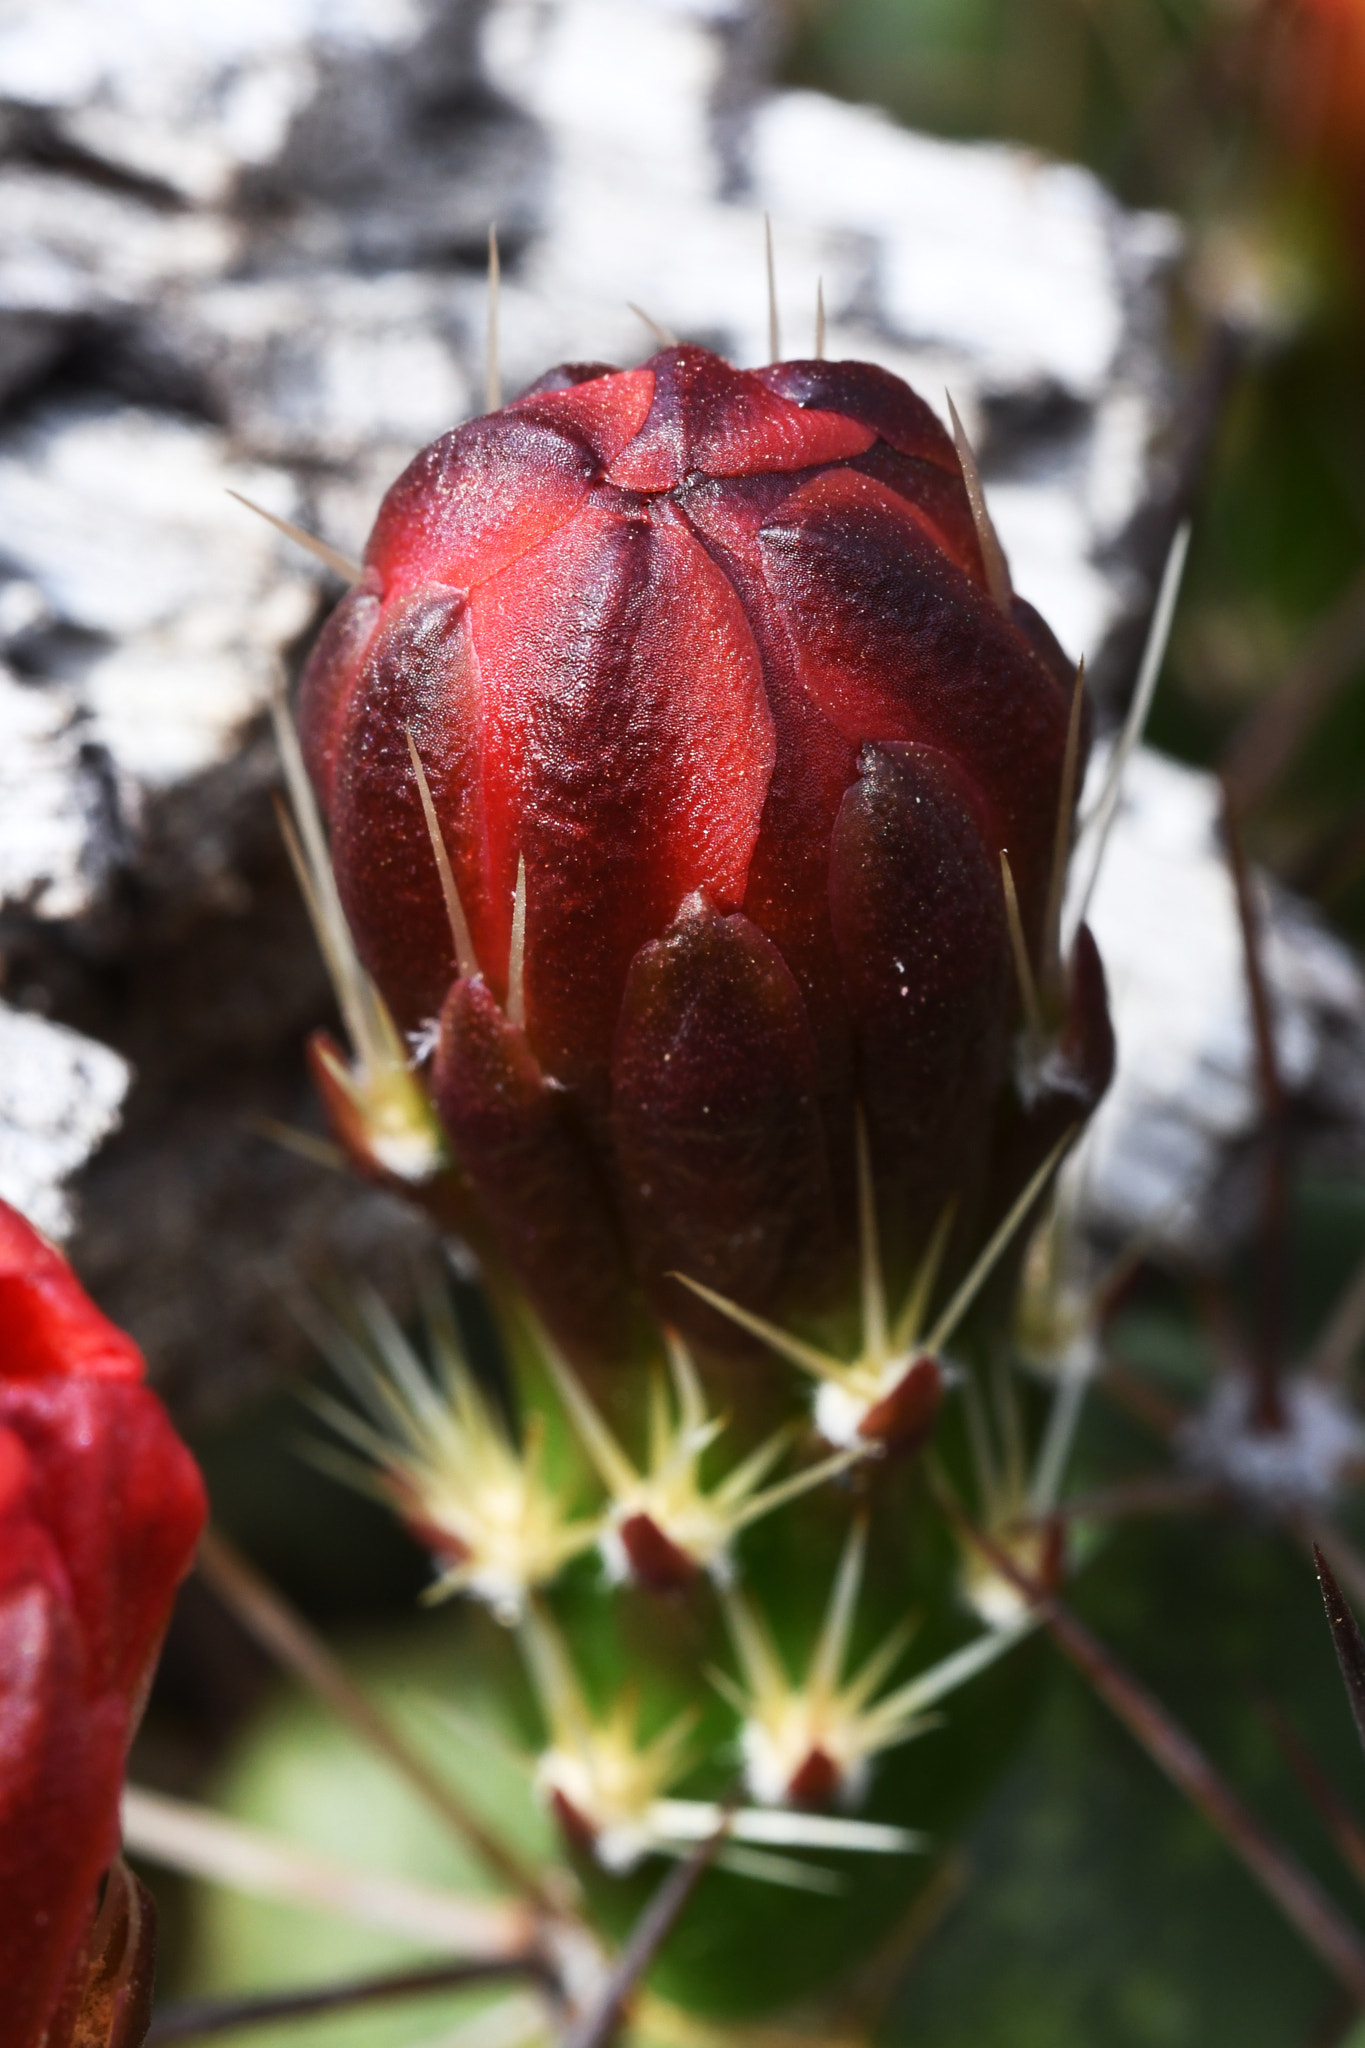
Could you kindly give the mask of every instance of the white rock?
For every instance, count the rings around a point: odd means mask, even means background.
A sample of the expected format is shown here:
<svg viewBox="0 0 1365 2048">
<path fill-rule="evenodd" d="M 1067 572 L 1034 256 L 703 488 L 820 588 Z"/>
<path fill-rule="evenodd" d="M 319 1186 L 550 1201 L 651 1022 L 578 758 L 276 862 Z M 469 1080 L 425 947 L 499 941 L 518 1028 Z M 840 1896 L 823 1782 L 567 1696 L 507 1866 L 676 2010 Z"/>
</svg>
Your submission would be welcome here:
<svg viewBox="0 0 1365 2048">
<path fill-rule="evenodd" d="M 1153 436 L 1167 414 L 1163 367 L 1132 340 L 1180 243 L 1171 219 L 1122 210 L 1088 172 L 1003 146 L 961 145 L 910 134 L 879 113 L 801 91 L 776 94 L 757 105 L 748 137 L 749 189 L 723 202 L 709 101 L 719 79 L 722 45 L 707 23 L 723 9 L 622 0 L 565 0 L 548 10 L 529 0 L 509 0 L 490 15 L 484 45 L 494 80 L 545 125 L 552 153 L 546 233 L 531 248 L 504 306 L 503 335 L 510 385 L 530 380 L 549 358 L 635 360 L 656 345 L 627 302 L 679 334 L 711 343 L 742 363 L 769 359 L 764 217 L 772 219 L 784 350 L 810 352 L 818 283 L 829 314 L 828 354 L 868 357 L 904 376 L 946 417 L 947 384 L 975 434 L 988 424 L 990 404 L 1060 394 L 1076 407 L 1073 423 L 1035 434 L 1021 465 L 988 492 L 1019 590 L 1041 609 L 1071 655 L 1093 658 L 1133 594 L 1106 551 L 1143 501 Z"/>
<path fill-rule="evenodd" d="M 233 460 L 225 437 L 212 429 L 134 407 L 95 402 L 46 410 L 0 444 L 0 523 L 11 565 L 42 594 L 60 641 L 56 666 L 88 714 L 88 739 L 107 750 L 123 793 L 135 812 L 141 793 L 201 773 L 231 755 L 246 721 L 267 702 L 282 651 L 305 627 L 316 602 L 314 577 L 282 562 L 283 546 L 275 532 L 226 495 L 231 487 L 287 517 L 297 508 L 294 485 L 278 471 Z"/>
<path fill-rule="evenodd" d="M 116 1053 L 66 1027 L 0 1004 L 0 1196 L 24 1213 L 39 1228 L 59 1240 L 69 1234 L 76 1219 L 63 1185 L 118 1125 L 120 1109 L 131 1080 L 131 1070 Z"/>
<path fill-rule="evenodd" d="M 170 282 L 218 274 L 236 258 L 243 240 L 240 228 L 222 216 L 185 212 L 159 207 L 76 176 L 19 164 L 0 165 L 0 308 L 31 306 L 41 311 L 67 315 L 107 312 L 137 305 Z"/>
<path fill-rule="evenodd" d="M 752 156 L 758 192 L 771 202 L 777 222 L 791 218 L 841 240 L 860 233 L 879 245 L 878 303 L 891 331 L 903 343 L 945 346 L 972 358 L 982 381 L 1008 388 L 1047 382 L 1088 403 L 1098 400 L 1116 367 L 1126 331 L 1118 249 L 1130 220 L 1088 172 L 1003 146 L 951 143 L 909 133 L 872 109 L 849 107 L 813 92 L 778 94 L 757 112 Z"/>
<path fill-rule="evenodd" d="M 1247 1373 L 1226 1373 L 1216 1380 L 1204 1406 L 1183 1424 L 1177 1436 L 1177 1449 L 1196 1472 L 1243 1495 L 1249 1502 L 1269 1512 L 1314 1512 L 1331 1505 L 1347 1484 L 1357 1482 L 1365 1465 L 1365 1432 L 1347 1389 L 1302 1372 L 1286 1376 L 1279 1391 L 1285 1415 L 1282 1429 L 1258 1428 L 1255 1413 L 1256 1391 Z"/>
<path fill-rule="evenodd" d="M 71 919 L 89 910 L 101 872 L 91 870 L 92 855 L 101 845 L 98 787 L 82 759 L 81 722 L 77 698 L 66 688 L 25 684 L 0 665 L 0 903 L 49 919 Z"/>
<path fill-rule="evenodd" d="M 159 339 L 171 354 L 196 367 L 249 447 L 271 458 L 333 465 L 360 460 L 377 443 L 400 443 L 410 452 L 444 432 L 471 411 L 471 390 L 459 358 L 473 296 L 466 282 L 407 272 L 362 277 L 327 271 L 304 279 L 230 280 L 179 296 L 161 317 Z"/>
<path fill-rule="evenodd" d="M 1262 1111 L 1241 933 L 1231 878 L 1219 835 L 1220 795 L 1216 779 L 1141 748 L 1131 759 L 1089 918 L 1105 964 L 1118 1047 L 1116 1079 L 1090 1126 L 1077 1167 L 1091 1221 L 1125 1239 L 1144 1232 L 1187 1252 L 1209 1246 L 1229 1213 L 1215 1198 L 1229 1161 L 1260 1125 Z M 1301 1096 L 1335 1084 L 1329 1069 L 1343 1037 L 1353 1045 L 1355 1062 L 1365 1061 L 1365 978 L 1351 952 L 1316 923 L 1310 913 L 1256 877 L 1265 971 L 1272 998 L 1277 1061 L 1286 1088 Z M 1092 766 L 1088 788 L 1093 797 L 1106 766 L 1101 753 Z M 1084 843 L 1075 872 L 1087 872 Z"/>
<path fill-rule="evenodd" d="M 319 42 L 341 50 L 406 44 L 420 27 L 424 11 L 410 0 L 242 0 L 186 6 L 182 0 L 131 0 L 115 8 L 100 0 L 42 0 L 42 5 L 12 8 L 0 23 L 0 78 L 6 98 L 50 115 L 62 139 L 125 174 L 157 181 L 201 204 L 223 201 L 242 166 L 267 161 L 284 146 L 291 120 L 316 89 Z"/>
</svg>

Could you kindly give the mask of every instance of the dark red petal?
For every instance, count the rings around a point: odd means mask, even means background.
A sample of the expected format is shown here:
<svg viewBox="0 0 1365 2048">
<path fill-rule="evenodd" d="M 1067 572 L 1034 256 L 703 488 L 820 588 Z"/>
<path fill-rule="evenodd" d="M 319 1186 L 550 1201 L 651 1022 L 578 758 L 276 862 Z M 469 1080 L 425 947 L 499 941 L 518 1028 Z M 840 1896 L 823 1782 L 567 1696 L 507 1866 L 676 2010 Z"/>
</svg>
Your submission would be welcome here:
<svg viewBox="0 0 1365 2048">
<path fill-rule="evenodd" d="M 481 980 L 457 982 L 444 1006 L 433 1074 L 433 1095 L 462 1169 L 489 1220 L 499 1249 L 556 1338 L 578 1361 L 613 1362 L 629 1354 L 631 1284 L 623 1247 L 586 1136 L 576 1127 L 567 1095 L 546 1081 L 521 1032 L 510 1023 Z"/>
<path fill-rule="evenodd" d="M 691 475 L 738 477 L 764 472 L 797 470 L 859 454 L 873 445 L 873 431 L 837 413 L 800 408 L 766 387 L 753 373 L 738 370 L 706 350 L 683 346 L 658 354 L 650 364 L 657 378 L 652 409 L 637 438 L 612 464 L 608 480 L 624 489 L 652 492 L 674 489 Z"/>
<path fill-rule="evenodd" d="M 414 1028 L 437 1013 L 456 971 L 453 939 L 406 736 L 412 727 L 477 949 L 494 943 L 482 854 L 478 693 L 464 600 L 449 589 L 421 589 L 387 610 L 370 648 L 345 726 L 332 809 L 332 855 L 341 899 L 361 956 L 403 1028 Z"/>
<path fill-rule="evenodd" d="M 840 469 L 803 484 L 762 532 L 762 545 L 770 586 L 785 610 L 805 687 L 828 719 L 851 741 L 922 741 L 959 761 L 993 857 L 1007 847 L 1029 930 L 1034 939 L 1046 892 L 1069 704 L 1067 694 L 1024 637 L 938 548 L 912 510 L 873 479 Z"/>
<path fill-rule="evenodd" d="M 955 446 L 931 408 L 899 378 L 874 365 L 852 361 L 795 361 L 771 366 L 756 373 L 771 388 L 800 404 L 832 408 L 875 431 L 878 443 L 850 465 L 881 480 L 932 520 L 936 532 L 953 560 L 984 589 L 985 575 L 977 534 Z"/>
<path fill-rule="evenodd" d="M 884 1257 L 899 1286 L 908 1278 L 908 1264 L 952 1196 L 968 1207 L 980 1194 L 976 1181 L 1008 1061 L 1009 1029 L 1016 1005 L 999 867 L 983 843 L 962 774 L 950 760 L 923 746 L 885 746 L 864 750 L 861 777 L 845 794 L 829 856 L 831 913 L 858 1053 L 858 1072 L 880 1200 Z"/>
<path fill-rule="evenodd" d="M 650 368 L 632 371 L 610 373 L 585 380 L 576 379 L 557 390 L 540 389 L 524 395 L 508 410 L 558 431 L 590 450 L 596 461 L 604 470 L 637 435 L 650 411 L 656 380 Z"/>
<path fill-rule="evenodd" d="M 755 1310 L 818 1291 L 832 1243 L 828 1171 L 817 1110 L 814 1049 L 799 991 L 775 947 L 742 915 L 723 917 L 699 898 L 689 901 L 665 938 L 644 948 L 633 965 L 623 1001 L 613 1067 L 612 1115 L 627 1219 L 641 1269 L 670 1318 L 717 1339 L 717 1318 L 699 1316 L 694 1297 L 664 1276 L 676 1270 Z"/>
<path fill-rule="evenodd" d="M 430 582 L 466 589 L 537 545 L 574 513 L 601 467 L 589 441 L 511 410 L 474 420 L 423 449 L 386 494 L 366 550 L 366 563 L 378 574 L 387 600 Z"/>
<path fill-rule="evenodd" d="M 137 1381 L 144 1376 L 144 1361 L 136 1345 L 92 1304 L 62 1255 L 13 1208 L 0 1200 L 0 1377 L 9 1380 L 35 1379 L 51 1375 Z"/>
<path fill-rule="evenodd" d="M 36 2048 L 45 2038 L 90 1928 L 98 1880 L 117 1851 L 119 1801 L 125 1757 L 177 1583 L 188 1567 L 203 1521 L 205 1502 L 197 1471 L 149 1388 L 125 1379 L 50 1377 L 0 1382 L 0 1968 L 7 2048 Z"/>
<path fill-rule="evenodd" d="M 883 484 L 929 524 L 930 531 L 951 561 L 985 593 L 988 587 L 979 538 L 961 477 L 951 478 L 934 465 L 904 457 L 880 444 L 848 467 Z"/>
<path fill-rule="evenodd" d="M 628 516 L 613 504 L 590 506 L 530 560 L 516 564 L 472 594 L 470 617 L 483 694 L 487 848 L 495 937 L 480 963 L 497 990 L 504 988 L 518 856 L 527 867 L 526 990 L 529 1038 L 545 1068 L 558 1079 L 587 1088 L 604 1107 L 608 1048 L 629 963 L 641 945 L 666 927 L 687 895 L 698 888 L 726 907 L 741 900 L 772 763 L 773 738 L 756 647 L 734 590 L 668 508 Z"/>
<path fill-rule="evenodd" d="M 330 811 L 333 798 L 336 758 L 357 681 L 380 618 L 378 576 L 369 572 L 339 603 L 325 623 L 301 676 L 295 709 L 301 743 L 314 787 L 324 811 Z"/>
<path fill-rule="evenodd" d="M 846 416 L 873 430 L 877 438 L 904 456 L 929 461 L 946 473 L 960 479 L 960 466 L 953 442 L 929 405 L 898 377 L 878 366 L 854 360 L 835 361 L 806 359 L 781 362 L 757 370 L 753 375 L 771 390 L 800 406 L 823 408 Z"/>
</svg>

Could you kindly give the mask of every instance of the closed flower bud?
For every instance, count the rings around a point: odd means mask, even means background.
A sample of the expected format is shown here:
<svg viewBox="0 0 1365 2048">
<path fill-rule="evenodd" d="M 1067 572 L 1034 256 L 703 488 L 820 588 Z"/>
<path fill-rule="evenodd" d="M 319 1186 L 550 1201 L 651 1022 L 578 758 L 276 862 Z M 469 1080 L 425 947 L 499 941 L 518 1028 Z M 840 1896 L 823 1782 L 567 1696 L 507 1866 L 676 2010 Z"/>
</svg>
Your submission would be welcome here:
<svg viewBox="0 0 1365 2048">
<path fill-rule="evenodd" d="M 119 1796 L 127 1754 L 178 1582 L 188 1568 L 205 1516 L 204 1492 L 196 1466 L 149 1387 L 136 1346 L 88 1301 L 62 1257 L 14 1211 L 0 1202 L 0 1964 L 6 2048 L 61 2048 L 85 2038 L 80 2018 L 84 1992 L 117 2012 L 138 1988 L 104 1981 L 111 1969 L 141 1970 L 144 1944 L 126 1924 L 143 1910 L 125 1873 L 112 1879 L 98 1924 L 99 1883 L 119 1852 Z"/>
<path fill-rule="evenodd" d="M 564 373 L 425 449 L 384 500 L 359 581 L 329 622 L 302 682 L 303 748 L 329 824 L 338 888 L 361 957 L 401 1030 L 435 1029 L 432 1089 L 459 1173 L 483 1213 L 490 1241 L 571 1355 L 630 1352 L 639 1300 L 710 1345 L 737 1341 L 734 1326 L 672 1275 L 778 1321 L 829 1304 L 854 1270 L 856 1113 L 865 1114 L 888 1279 L 903 1287 L 950 1200 L 966 1232 L 983 1204 L 1012 1076 L 1018 936 L 1039 960 L 1074 777 L 1065 773 L 1074 676 L 1042 621 L 1010 592 L 992 535 L 986 553 L 957 450 L 928 407 L 895 377 L 863 363 L 791 362 L 743 373 L 699 347 L 674 347 L 626 373 Z"/>
</svg>

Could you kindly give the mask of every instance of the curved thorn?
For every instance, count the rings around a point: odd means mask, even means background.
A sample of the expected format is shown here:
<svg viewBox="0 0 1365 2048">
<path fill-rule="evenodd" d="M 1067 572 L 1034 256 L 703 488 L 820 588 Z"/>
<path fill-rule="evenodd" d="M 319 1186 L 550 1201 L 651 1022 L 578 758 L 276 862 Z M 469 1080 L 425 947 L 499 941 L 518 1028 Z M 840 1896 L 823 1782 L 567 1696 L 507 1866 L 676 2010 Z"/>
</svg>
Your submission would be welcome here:
<svg viewBox="0 0 1365 2048">
<path fill-rule="evenodd" d="M 1166 558 L 1134 692 L 1120 736 L 1115 745 L 1099 799 L 1084 829 L 1095 840 L 1089 873 L 1072 924 L 1073 931 L 1086 920 L 1103 861 L 1118 804 L 1124 770 L 1143 733 L 1162 666 L 1184 570 L 1192 529 L 1188 517 L 1177 529 Z"/>
<path fill-rule="evenodd" d="M 844 1362 L 822 1352 L 783 1331 L 779 1326 L 742 1308 L 714 1290 L 680 1272 L 668 1274 L 723 1315 L 817 1378 L 839 1381 L 847 1370 Z"/>
<path fill-rule="evenodd" d="M 891 1349 L 894 1356 L 906 1351 L 915 1343 L 931 1299 L 950 1231 L 956 1214 L 956 1200 L 950 1199 L 939 1216 L 891 1336 Z"/>
<path fill-rule="evenodd" d="M 616 1499 L 629 1495 L 638 1484 L 640 1476 L 593 1403 L 572 1369 L 548 1339 L 542 1338 L 542 1351 L 561 1398 L 582 1444 L 603 1483 Z"/>
<path fill-rule="evenodd" d="M 678 336 L 662 323 L 653 317 L 634 301 L 627 301 L 627 307 L 651 332 L 663 347 L 674 347 L 678 345 Z"/>
<path fill-rule="evenodd" d="M 860 1514 L 851 1526 L 840 1561 L 811 1663 L 807 1682 L 812 1692 L 833 1692 L 845 1663 L 866 1552 L 867 1522 L 865 1514 Z"/>
<path fill-rule="evenodd" d="M 959 1286 L 926 1339 L 924 1350 L 935 1355 L 949 1339 L 971 1306 L 975 1298 L 1075 1136 L 1077 1127 L 1073 1126 L 1058 1141 L 1029 1180 Z"/>
<path fill-rule="evenodd" d="M 775 363 L 781 360 L 780 324 L 779 319 L 771 215 L 765 212 L 764 219 L 768 309 L 769 361 Z"/>
<path fill-rule="evenodd" d="M 875 1191 L 865 1116 L 859 1106 L 855 1121 L 863 1354 L 881 1364 L 887 1356 L 887 1320 L 885 1290 L 880 1254 Z"/>
<path fill-rule="evenodd" d="M 330 569 L 349 584 L 357 583 L 364 573 L 363 566 L 296 524 L 271 512 L 235 489 L 228 488 L 228 495 L 271 525 Z"/>
<path fill-rule="evenodd" d="M 982 555 L 988 590 L 998 610 L 1007 618 L 1012 617 L 1012 588 L 1007 562 L 987 507 L 978 464 L 957 409 L 950 393 L 945 393 L 952 423 L 954 440 Z"/>
<path fill-rule="evenodd" d="M 1007 852 L 1003 847 L 1000 854 L 1001 873 L 1010 943 L 1022 1005 L 1028 1030 L 1035 1039 L 1042 1039 L 1045 1030 L 1043 1014 L 1037 984 L 1030 959 L 1017 893 Z"/>
<path fill-rule="evenodd" d="M 491 413 L 501 409 L 501 391 L 499 319 L 500 303 L 500 260 L 496 226 L 490 223 L 488 234 L 486 382 L 486 410 Z"/>
<path fill-rule="evenodd" d="M 1061 920 L 1072 834 L 1072 819 L 1076 793 L 1081 722 L 1084 694 L 1085 661 L 1083 656 L 1078 664 L 1072 696 L 1059 794 L 1052 862 L 1045 910 L 1042 979 L 1047 987 L 1057 975 L 1061 957 Z"/>
<path fill-rule="evenodd" d="M 460 975 L 466 978 L 477 976 L 479 969 L 468 924 L 455 880 L 427 779 L 412 730 L 409 725 L 405 730 L 425 820 L 439 876 Z"/>
<path fill-rule="evenodd" d="M 525 1029 L 524 974 L 526 934 L 526 867 L 524 854 L 519 857 L 509 951 L 506 1012 L 509 1021 L 518 1029 Z"/>
</svg>

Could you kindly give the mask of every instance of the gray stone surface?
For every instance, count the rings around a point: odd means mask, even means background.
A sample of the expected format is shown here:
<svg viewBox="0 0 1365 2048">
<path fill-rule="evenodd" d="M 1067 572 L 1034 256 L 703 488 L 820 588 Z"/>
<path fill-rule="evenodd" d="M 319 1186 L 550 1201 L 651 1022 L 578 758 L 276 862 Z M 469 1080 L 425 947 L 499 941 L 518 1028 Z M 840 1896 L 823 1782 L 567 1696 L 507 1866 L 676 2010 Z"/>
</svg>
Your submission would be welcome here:
<svg viewBox="0 0 1365 2048">
<path fill-rule="evenodd" d="M 1120 1243 L 1142 1237 L 1188 1258 L 1215 1255 L 1249 1223 L 1260 1175 L 1244 1171 L 1263 1115 L 1241 926 L 1221 832 L 1221 793 L 1215 779 L 1140 748 L 1125 771 L 1122 799 L 1089 915 L 1106 967 L 1120 1056 L 1115 1080 L 1087 1133 L 1076 1163 L 1091 1224 Z M 1301 904 L 1259 876 L 1255 888 L 1279 1073 L 1305 1125 L 1358 1152 L 1365 1129 L 1365 983 L 1358 960 Z M 1097 791 L 1106 763 L 1101 753 L 1092 765 L 1089 790 Z"/>
<path fill-rule="evenodd" d="M 423 1235 L 395 1206 L 296 1158 L 255 1133 L 251 1118 L 312 1119 L 298 1048 L 328 1001 L 269 814 L 274 767 L 261 711 L 334 593 L 320 572 L 225 495 L 231 486 L 358 552 L 383 487 L 418 446 L 482 402 L 485 224 L 498 221 L 505 253 L 502 370 L 509 391 L 561 358 L 639 359 L 655 344 L 630 306 L 745 363 L 767 356 L 762 218 L 772 216 L 786 352 L 810 349 L 817 279 L 830 309 L 830 352 L 867 355 L 910 377 L 941 408 L 949 385 L 975 434 L 1018 586 L 1091 661 L 1146 593 L 1125 558 L 1124 533 L 1150 485 L 1173 399 L 1164 335 L 1164 278 L 1178 245 L 1169 221 L 1122 212 L 1085 173 L 1006 149 L 937 143 L 816 95 L 759 90 L 772 22 L 744 0 L 147 0 L 14 0 L 0 16 L 0 657 L 0 951 L 32 1081 L 0 1091 L 0 1155 L 51 1228 L 74 1219 L 64 1184 L 118 1112 L 120 1059 L 136 1070 L 122 1129 L 78 1183 L 75 1254 L 109 1306 L 134 1326 L 173 1393 L 203 1408 L 231 1399 L 303 1358 L 284 1297 L 331 1266 L 367 1264 L 392 1288 Z M 113 1049 L 105 1068 L 38 1011 Z M 1343 979 L 1332 1000 L 1358 1019 L 1360 990 Z"/>
<path fill-rule="evenodd" d="M 116 1128 L 131 1076 L 127 1063 L 109 1048 L 62 1025 L 0 1004 L 0 1197 L 22 1210 L 38 1227 L 56 1239 L 68 1235 L 73 1223 L 72 1208 L 64 1183 Z"/>
</svg>

